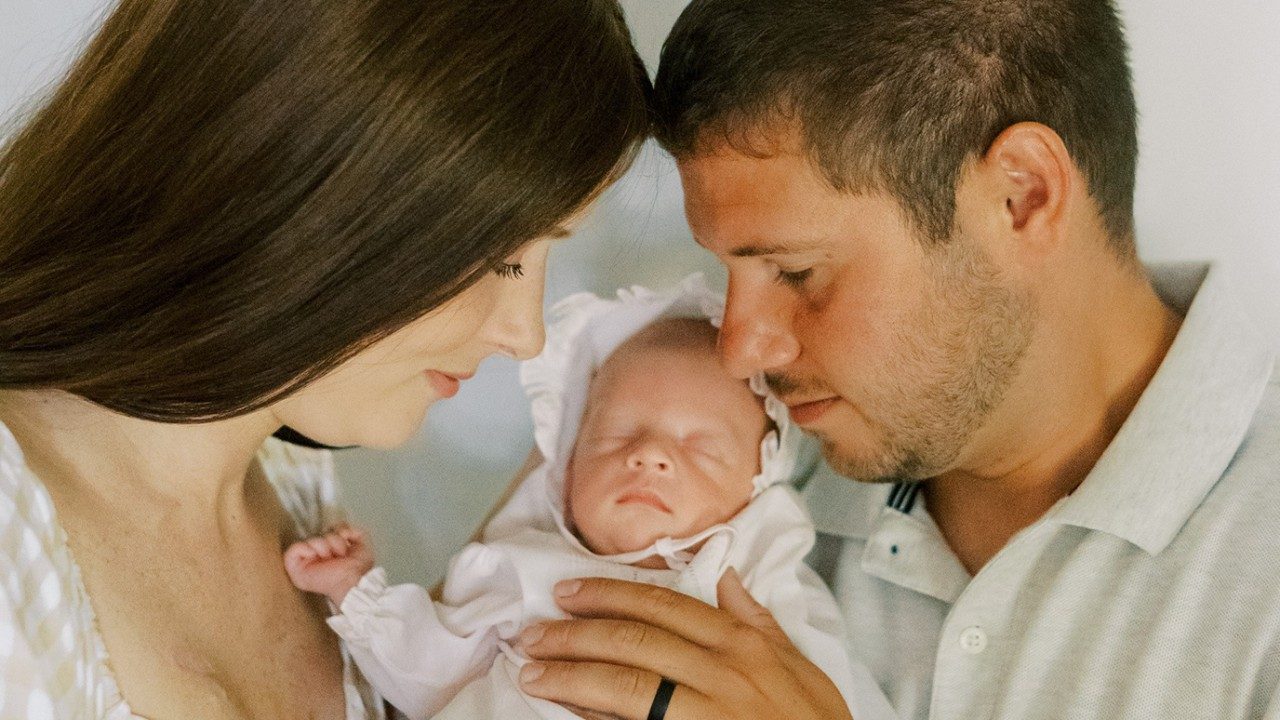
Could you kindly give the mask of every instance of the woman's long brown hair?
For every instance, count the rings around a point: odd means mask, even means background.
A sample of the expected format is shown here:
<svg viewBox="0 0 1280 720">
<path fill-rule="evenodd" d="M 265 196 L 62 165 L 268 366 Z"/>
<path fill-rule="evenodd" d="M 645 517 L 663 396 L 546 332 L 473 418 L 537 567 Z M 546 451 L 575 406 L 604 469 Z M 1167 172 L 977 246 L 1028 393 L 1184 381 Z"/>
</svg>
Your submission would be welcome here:
<svg viewBox="0 0 1280 720">
<path fill-rule="evenodd" d="M 60 388 L 130 416 L 169 422 L 211 421 L 259 409 L 300 388 L 367 346 L 457 295 L 512 252 L 568 217 L 629 162 L 648 129 L 648 80 L 614 0 L 123 0 L 46 103 L 0 150 L 0 389 Z"/>
</svg>

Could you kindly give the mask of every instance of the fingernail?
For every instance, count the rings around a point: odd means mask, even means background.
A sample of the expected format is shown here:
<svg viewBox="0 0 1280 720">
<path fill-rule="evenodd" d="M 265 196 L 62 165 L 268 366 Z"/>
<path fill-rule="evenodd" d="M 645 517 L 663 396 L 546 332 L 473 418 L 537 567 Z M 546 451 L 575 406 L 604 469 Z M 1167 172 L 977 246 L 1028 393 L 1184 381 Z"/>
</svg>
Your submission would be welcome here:
<svg viewBox="0 0 1280 720">
<path fill-rule="evenodd" d="M 520 675 L 520 679 L 522 683 L 530 683 L 534 682 L 544 674 L 545 670 L 545 666 L 539 663 L 527 663 L 521 668 Z"/>
<path fill-rule="evenodd" d="M 520 644 L 523 646 L 530 646 L 537 643 L 545 634 L 545 625 L 534 625 L 525 629 L 520 636 Z"/>
<path fill-rule="evenodd" d="M 562 598 L 570 597 L 575 594 L 580 590 L 582 585 L 581 581 L 574 580 L 562 581 L 555 586 L 555 596 Z"/>
</svg>

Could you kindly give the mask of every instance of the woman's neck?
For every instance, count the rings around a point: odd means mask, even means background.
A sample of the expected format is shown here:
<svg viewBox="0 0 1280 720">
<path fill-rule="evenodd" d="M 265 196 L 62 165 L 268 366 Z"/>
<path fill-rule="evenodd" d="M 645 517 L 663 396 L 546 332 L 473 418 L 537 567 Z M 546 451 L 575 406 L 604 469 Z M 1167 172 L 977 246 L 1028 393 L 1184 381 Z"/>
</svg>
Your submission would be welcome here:
<svg viewBox="0 0 1280 720">
<path fill-rule="evenodd" d="M 108 509 L 126 503 L 131 507 L 161 508 L 205 523 L 229 513 L 238 513 L 244 505 L 246 478 L 260 444 L 280 425 L 267 410 L 228 420 L 193 424 L 158 423 L 124 416 L 70 394 L 58 391 L 0 391 L 0 421 L 9 427 L 23 451 L 28 465 L 57 494 L 90 508 Z"/>
</svg>

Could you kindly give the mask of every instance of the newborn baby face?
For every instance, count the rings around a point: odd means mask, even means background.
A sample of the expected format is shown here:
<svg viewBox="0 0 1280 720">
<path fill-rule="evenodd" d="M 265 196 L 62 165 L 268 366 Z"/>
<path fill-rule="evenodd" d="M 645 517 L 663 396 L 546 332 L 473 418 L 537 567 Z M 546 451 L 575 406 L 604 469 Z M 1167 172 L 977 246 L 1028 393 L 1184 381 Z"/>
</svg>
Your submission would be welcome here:
<svg viewBox="0 0 1280 720">
<path fill-rule="evenodd" d="M 602 555 L 640 550 L 662 537 L 686 537 L 731 518 L 749 501 L 759 464 L 759 448 L 768 424 L 761 400 L 741 381 L 730 377 L 719 365 L 715 347 L 715 330 L 706 322 L 692 320 L 667 320 L 651 326 L 624 343 L 603 365 L 593 380 L 586 410 L 570 464 L 567 481 L 569 522 L 587 547 Z"/>
</svg>

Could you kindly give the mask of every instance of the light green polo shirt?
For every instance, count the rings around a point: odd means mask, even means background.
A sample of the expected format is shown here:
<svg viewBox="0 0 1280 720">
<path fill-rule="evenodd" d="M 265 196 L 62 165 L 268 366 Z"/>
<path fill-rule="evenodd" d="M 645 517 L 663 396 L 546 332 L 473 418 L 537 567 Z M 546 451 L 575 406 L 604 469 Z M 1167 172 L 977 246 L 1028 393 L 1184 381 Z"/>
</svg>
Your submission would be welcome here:
<svg viewBox="0 0 1280 720">
<path fill-rule="evenodd" d="M 1187 316 L 1170 351 L 1122 429 L 1079 488 L 1009 542 L 976 576 L 970 577 L 933 524 L 918 486 L 863 485 L 838 476 L 822 464 L 804 490 L 821 536 L 811 562 L 830 585 L 847 617 L 849 653 L 868 665 L 902 719 L 1060 718 L 1118 720 L 1280 718 L 1280 386 L 1273 349 L 1232 303 L 1232 289 L 1219 273 L 1201 264 L 1152 268 L 1152 278 L 1162 298 Z"/>
</svg>

